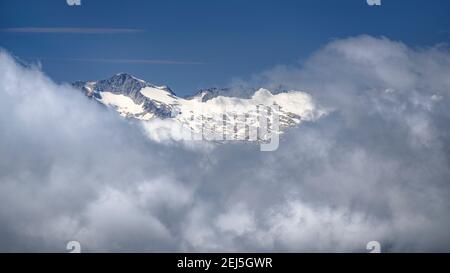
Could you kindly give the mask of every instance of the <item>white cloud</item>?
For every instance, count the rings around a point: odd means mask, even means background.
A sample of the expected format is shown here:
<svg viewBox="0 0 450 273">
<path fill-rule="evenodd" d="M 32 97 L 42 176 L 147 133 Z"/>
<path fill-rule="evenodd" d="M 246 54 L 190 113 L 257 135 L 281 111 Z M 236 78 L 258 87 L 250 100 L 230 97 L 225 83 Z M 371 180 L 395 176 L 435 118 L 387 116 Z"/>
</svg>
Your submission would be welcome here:
<svg viewBox="0 0 450 273">
<path fill-rule="evenodd" d="M 384 251 L 449 251 L 450 167 L 450 113 L 448 109 L 450 90 L 450 53 L 444 48 L 412 49 L 402 43 L 365 36 L 334 41 L 317 52 L 302 66 L 281 66 L 238 82 L 240 86 L 254 86 L 275 89 L 281 85 L 288 90 L 305 90 L 322 105 L 332 110 L 329 115 L 291 130 L 282 138 L 279 149 L 271 153 L 261 153 L 257 145 L 219 145 L 211 149 L 187 149 L 176 140 L 166 143 L 149 139 L 147 134 L 154 134 L 150 127 L 146 130 L 85 98 L 81 93 L 67 86 L 55 84 L 36 68 L 21 66 L 5 52 L 0 53 L 0 220 L 0 251 L 65 251 L 65 242 L 79 239 L 85 251 L 231 251 L 365 251 L 366 241 L 379 240 Z"/>
</svg>

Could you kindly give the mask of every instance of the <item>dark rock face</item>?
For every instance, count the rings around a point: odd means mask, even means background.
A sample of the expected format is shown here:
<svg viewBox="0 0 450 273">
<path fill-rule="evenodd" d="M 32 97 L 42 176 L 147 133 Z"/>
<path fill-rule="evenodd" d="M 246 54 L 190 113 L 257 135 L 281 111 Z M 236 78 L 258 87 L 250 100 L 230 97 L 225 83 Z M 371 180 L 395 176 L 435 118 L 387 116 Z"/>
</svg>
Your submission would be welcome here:
<svg viewBox="0 0 450 273">
<path fill-rule="evenodd" d="M 213 98 L 220 96 L 227 96 L 229 92 L 229 89 L 227 88 L 209 88 L 207 89 L 202 89 L 197 92 L 194 96 L 190 97 L 191 98 L 196 97 L 200 97 L 203 103 Z"/>
<path fill-rule="evenodd" d="M 172 109 L 171 105 L 158 104 L 143 95 L 140 91 L 147 87 L 156 88 L 165 91 L 174 96 L 176 96 L 168 86 L 158 87 L 126 73 L 119 73 L 110 78 L 93 82 L 77 81 L 71 85 L 84 92 L 86 96 L 101 99 L 101 92 L 110 92 L 114 94 L 120 94 L 128 97 L 132 99 L 135 104 L 143 104 L 144 110 L 148 113 L 152 113 L 161 118 L 165 118 L 170 117 Z"/>
<path fill-rule="evenodd" d="M 187 96 L 188 99 L 201 97 L 199 98 L 201 98 L 203 102 L 205 102 L 209 100 L 220 96 L 227 97 L 243 98 L 248 99 L 252 97 L 257 90 L 258 89 L 252 88 L 242 88 L 238 87 L 228 88 L 218 88 L 214 87 L 212 88 L 208 88 L 199 90 L 194 96 L 188 97 Z M 280 93 L 282 92 L 277 92 Z"/>
</svg>

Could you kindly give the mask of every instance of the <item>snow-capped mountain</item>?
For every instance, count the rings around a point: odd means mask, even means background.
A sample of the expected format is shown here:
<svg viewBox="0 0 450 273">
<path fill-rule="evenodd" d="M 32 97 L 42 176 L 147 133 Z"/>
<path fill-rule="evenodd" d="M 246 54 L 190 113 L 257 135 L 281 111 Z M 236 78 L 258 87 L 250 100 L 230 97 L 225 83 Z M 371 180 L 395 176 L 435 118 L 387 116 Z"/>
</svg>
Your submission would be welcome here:
<svg viewBox="0 0 450 273">
<path fill-rule="evenodd" d="M 278 125 L 276 132 L 281 133 L 288 128 L 295 126 L 302 122 L 314 119 L 322 114 L 317 108 L 309 94 L 297 91 L 292 91 L 273 94 L 268 90 L 264 89 L 256 90 L 250 98 L 243 98 L 230 96 L 229 89 L 212 88 L 201 90 L 194 95 L 186 98 L 178 97 L 168 86 L 157 86 L 125 73 L 119 73 L 108 79 L 97 81 L 75 82 L 73 86 L 83 91 L 86 96 L 96 100 L 102 104 L 115 109 L 121 116 L 146 121 L 158 119 L 173 121 L 187 128 L 194 133 L 209 134 L 213 138 L 220 139 L 223 135 L 227 139 L 250 140 L 264 140 L 266 136 L 260 133 L 258 128 L 265 127 L 275 132 L 274 124 Z"/>
<path fill-rule="evenodd" d="M 87 96 L 95 99 L 107 106 L 112 107 L 123 116 L 127 117 L 131 117 L 144 120 L 148 120 L 156 116 L 162 118 L 170 117 L 171 113 L 171 107 L 152 98 L 148 94 L 158 95 L 164 97 L 176 97 L 170 88 L 166 86 L 156 86 L 125 73 L 119 73 L 108 79 L 97 81 L 90 81 L 86 82 L 78 81 L 72 85 L 84 91 Z"/>
</svg>

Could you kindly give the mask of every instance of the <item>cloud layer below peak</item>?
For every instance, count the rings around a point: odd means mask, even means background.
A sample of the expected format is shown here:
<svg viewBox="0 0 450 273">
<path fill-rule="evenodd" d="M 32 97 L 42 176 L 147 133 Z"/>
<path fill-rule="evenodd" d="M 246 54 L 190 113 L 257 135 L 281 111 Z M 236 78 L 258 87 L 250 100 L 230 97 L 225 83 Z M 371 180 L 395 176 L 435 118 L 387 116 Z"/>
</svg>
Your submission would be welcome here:
<svg viewBox="0 0 450 273">
<path fill-rule="evenodd" d="M 68 86 L 55 84 L 38 69 L 20 65 L 6 52 L 0 52 L 0 220 L 0 251 L 64 251 L 67 241 L 78 240 L 85 251 L 365 251 L 366 243 L 375 240 L 381 243 L 383 251 L 450 251 L 450 214 L 450 113 L 449 109 L 450 83 L 450 55 L 447 49 L 439 47 L 418 50 L 388 39 L 362 36 L 332 42 L 318 51 L 302 66 L 280 66 L 235 83 L 240 87 L 262 87 L 270 89 L 306 90 L 317 101 L 332 111 L 327 116 L 292 129 L 283 137 L 278 150 L 271 153 L 261 153 L 256 145 L 233 144 L 204 149 L 187 149 L 180 145 L 162 145 L 147 139 L 144 129 L 87 99 L 79 92 Z"/>
</svg>

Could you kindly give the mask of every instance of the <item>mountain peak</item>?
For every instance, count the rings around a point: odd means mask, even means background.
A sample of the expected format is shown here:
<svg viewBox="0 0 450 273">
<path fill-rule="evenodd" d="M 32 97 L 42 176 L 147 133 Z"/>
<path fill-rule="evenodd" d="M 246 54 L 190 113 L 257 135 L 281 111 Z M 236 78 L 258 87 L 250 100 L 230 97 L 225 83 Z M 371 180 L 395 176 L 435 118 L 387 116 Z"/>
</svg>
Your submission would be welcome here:
<svg viewBox="0 0 450 273">
<path fill-rule="evenodd" d="M 193 96 L 184 98 L 178 97 L 166 86 L 156 86 L 127 73 L 118 73 L 110 78 L 98 81 L 76 82 L 74 86 L 84 91 L 87 96 L 106 106 L 113 108 L 122 116 L 147 121 L 154 119 L 170 119 L 180 125 L 184 126 L 196 134 L 205 130 L 209 130 L 218 136 L 223 135 L 226 129 L 238 139 L 244 139 L 248 129 L 232 131 L 216 125 L 224 122 L 224 116 L 234 116 L 234 120 L 239 124 L 239 128 L 251 127 L 256 128 L 260 126 L 259 117 L 268 118 L 269 112 L 258 110 L 267 107 L 271 107 L 275 104 L 281 108 L 277 112 L 282 130 L 295 126 L 305 120 L 313 119 L 316 114 L 314 104 L 306 93 L 298 92 L 291 92 L 277 95 L 266 89 L 250 89 L 246 91 L 239 89 L 235 90 L 228 88 L 212 88 L 202 89 Z M 265 135 L 260 135 L 260 140 L 264 139 Z M 173 115 L 175 109 L 177 115 Z M 245 118 L 237 118 L 238 115 Z"/>
<path fill-rule="evenodd" d="M 187 98 L 200 98 L 202 102 L 205 102 L 213 98 L 220 96 L 226 96 L 229 91 L 229 89 L 227 88 L 219 88 L 213 87 L 211 88 L 201 89 L 192 96 L 188 96 Z"/>
<path fill-rule="evenodd" d="M 109 78 L 93 82 L 75 82 L 73 86 L 80 87 L 88 85 L 97 91 L 102 92 L 106 91 L 116 93 L 120 93 L 125 95 L 137 93 L 144 88 L 149 87 L 167 91 L 168 92 L 173 95 L 175 95 L 173 91 L 169 87 L 165 85 L 161 86 L 157 86 L 136 77 L 128 73 L 122 72 L 116 74 Z"/>
<path fill-rule="evenodd" d="M 126 80 L 129 79 L 138 81 L 142 82 L 146 82 L 145 81 L 134 76 L 128 73 L 123 72 L 119 72 L 121 73 L 118 73 L 111 77 L 110 79 L 114 79 L 113 78 Z"/>
</svg>

